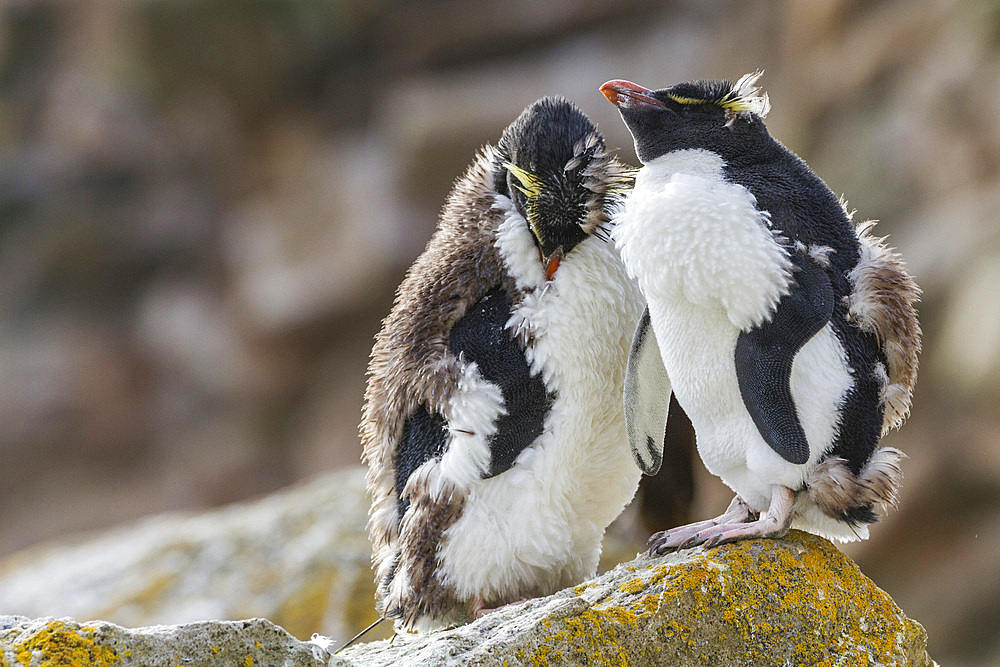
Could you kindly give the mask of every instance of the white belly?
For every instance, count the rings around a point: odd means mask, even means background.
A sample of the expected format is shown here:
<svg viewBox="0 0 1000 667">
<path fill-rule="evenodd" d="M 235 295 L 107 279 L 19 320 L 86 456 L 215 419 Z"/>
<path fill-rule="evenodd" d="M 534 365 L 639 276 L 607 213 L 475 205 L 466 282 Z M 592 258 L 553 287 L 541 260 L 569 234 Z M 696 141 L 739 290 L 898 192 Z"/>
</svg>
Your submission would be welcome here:
<svg viewBox="0 0 1000 667">
<path fill-rule="evenodd" d="M 779 301 L 793 285 L 789 253 L 747 189 L 724 180 L 722 159 L 706 150 L 672 152 L 645 165 L 612 234 L 630 274 L 634 275 L 649 303 L 651 319 L 672 388 L 695 427 L 699 453 L 706 466 L 759 512 L 768 508 L 772 485 L 779 484 L 798 489 L 820 456 L 829 449 L 836 434 L 838 408 L 852 382 L 845 355 L 829 324 L 800 349 L 793 363 L 790 388 L 810 449 L 810 459 L 803 465 L 790 464 L 765 443 L 747 411 L 738 388 L 734 358 L 737 335 L 768 320 Z"/>
<path fill-rule="evenodd" d="M 757 511 L 765 511 L 769 505 L 772 485 L 779 484 L 795 489 L 800 488 L 807 474 L 831 444 L 836 434 L 838 408 L 852 381 L 839 341 L 828 325 L 802 347 L 794 360 L 790 384 L 792 396 L 810 447 L 810 458 L 804 465 L 791 464 L 771 449 L 761 436 L 743 402 L 739 389 L 733 360 L 738 329 L 731 324 L 723 309 L 696 307 L 680 299 L 671 306 L 660 303 L 650 305 L 652 321 L 666 369 L 678 400 L 691 419 L 697 435 L 698 451 L 708 470 L 719 477 Z M 812 372 L 817 368 L 826 369 L 824 373 Z"/>
<path fill-rule="evenodd" d="M 628 349 L 643 303 L 637 287 L 629 280 L 613 246 L 594 238 L 586 239 L 565 258 L 553 283 L 546 288 L 542 268 L 523 220 L 508 219 L 501 231 L 501 251 L 510 257 L 520 251 L 524 262 L 513 262 L 519 289 L 528 292 L 512 317 L 511 328 L 522 326 L 533 334 L 528 360 L 556 397 L 541 436 L 517 458 L 514 466 L 504 473 L 469 485 L 463 514 L 445 534 L 438 559 L 446 582 L 454 586 L 459 596 L 508 601 L 554 591 L 594 574 L 605 529 L 633 498 L 640 475 L 627 445 L 621 399 Z"/>
</svg>

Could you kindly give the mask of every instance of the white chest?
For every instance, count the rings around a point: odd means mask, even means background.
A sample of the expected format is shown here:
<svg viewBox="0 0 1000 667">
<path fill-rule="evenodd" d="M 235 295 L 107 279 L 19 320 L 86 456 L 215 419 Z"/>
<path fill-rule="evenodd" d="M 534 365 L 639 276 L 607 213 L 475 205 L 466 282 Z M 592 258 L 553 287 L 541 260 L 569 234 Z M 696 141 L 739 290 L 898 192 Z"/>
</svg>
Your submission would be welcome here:
<svg viewBox="0 0 1000 667">
<path fill-rule="evenodd" d="M 649 304 L 651 318 L 665 366 L 678 400 L 691 418 L 697 434 L 699 452 L 709 470 L 718 475 L 757 510 L 767 509 L 770 484 L 778 483 L 797 488 L 812 465 L 830 444 L 836 432 L 838 407 L 852 381 L 843 351 L 830 326 L 825 327 L 799 351 L 792 365 L 791 390 L 812 453 L 806 466 L 789 464 L 764 442 L 745 407 L 739 390 L 733 358 L 738 334 L 766 321 L 791 285 L 791 262 L 778 230 L 771 230 L 767 215 L 757 210 L 753 196 L 743 187 L 723 180 L 721 159 L 705 151 L 684 151 L 655 160 L 643 169 L 613 234 L 629 273 L 635 277 Z"/>
<path fill-rule="evenodd" d="M 498 246 L 524 298 L 513 312 L 507 327 L 531 338 L 526 354 L 533 371 L 540 374 L 555 398 L 539 439 L 519 455 L 513 469 L 470 486 L 461 518 L 449 530 L 440 552 L 447 579 L 460 593 L 499 597 L 554 590 L 593 573 L 604 529 L 633 497 L 640 477 L 626 443 L 621 398 L 626 361 L 634 327 L 643 305 L 639 290 L 627 276 L 613 245 L 588 237 L 565 257 L 552 283 L 547 285 L 537 249 L 523 220 L 511 211 L 498 233 Z"/>
<path fill-rule="evenodd" d="M 613 236 L 629 273 L 637 278 L 640 288 L 649 300 L 681 300 L 694 306 L 709 308 L 720 307 L 734 327 L 745 329 L 760 323 L 770 315 L 778 301 L 788 291 L 792 266 L 787 251 L 771 228 L 768 216 L 757 209 L 754 197 L 747 189 L 723 179 L 721 158 L 709 152 L 694 150 L 670 154 L 652 162 L 641 170 L 634 189 L 617 221 Z"/>
</svg>

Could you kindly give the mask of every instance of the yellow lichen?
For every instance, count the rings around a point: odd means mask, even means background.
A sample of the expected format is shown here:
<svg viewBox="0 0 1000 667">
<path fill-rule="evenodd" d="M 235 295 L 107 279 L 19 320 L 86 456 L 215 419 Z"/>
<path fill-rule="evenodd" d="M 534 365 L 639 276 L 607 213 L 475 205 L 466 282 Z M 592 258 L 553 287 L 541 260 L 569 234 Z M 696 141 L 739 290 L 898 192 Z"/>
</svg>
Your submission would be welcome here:
<svg viewBox="0 0 1000 667">
<path fill-rule="evenodd" d="M 622 584 L 618 588 L 619 591 L 630 594 L 634 594 L 639 592 L 645 588 L 645 583 L 642 579 L 636 578 Z"/>
<path fill-rule="evenodd" d="M 62 621 L 51 621 L 42 629 L 11 644 L 17 664 L 35 667 L 62 667 L 68 665 L 87 665 L 97 667 L 106 667 L 121 661 L 114 649 L 95 643 L 94 636 L 95 628 L 90 626 L 84 627 L 74 627 Z"/>
<path fill-rule="evenodd" d="M 795 536 L 805 549 L 763 549 L 755 542 L 738 543 L 713 555 L 723 563 L 739 571 L 740 577 L 734 577 L 723 618 L 744 635 L 752 637 L 758 646 L 782 641 L 787 631 L 764 620 L 763 606 L 769 618 L 796 618 L 807 614 L 838 626 L 841 631 L 829 646 L 830 637 L 803 635 L 795 648 L 796 660 L 818 664 L 832 664 L 832 658 L 852 646 L 864 646 L 874 653 L 870 656 L 874 662 L 889 663 L 897 655 L 896 636 L 901 627 L 900 615 L 891 598 L 860 573 L 856 566 L 837 552 L 829 543 L 813 536 L 799 533 Z M 845 614 L 843 610 L 864 610 L 864 617 L 855 613 Z M 824 581 L 822 588 L 808 584 Z"/>
<path fill-rule="evenodd" d="M 711 663 L 724 655 L 739 656 L 748 664 L 806 664 L 834 666 L 850 656 L 851 662 L 888 664 L 898 661 L 906 639 L 920 636 L 922 629 L 904 617 L 891 599 L 862 574 L 858 568 L 826 540 L 794 530 L 782 541 L 750 540 L 691 555 L 685 562 L 674 566 L 654 565 L 637 569 L 638 576 L 618 585 L 617 592 L 624 594 L 611 601 L 596 604 L 576 616 L 543 624 L 542 645 L 561 643 L 598 665 L 624 665 L 638 659 L 638 654 L 630 656 L 623 639 L 635 633 L 622 632 L 623 628 L 650 627 L 645 636 L 658 638 L 657 648 Z M 815 621 L 815 631 L 804 632 L 789 644 L 789 629 L 801 629 L 804 620 Z M 534 651 L 535 664 L 546 664 L 555 655 L 547 649 Z M 690 626 L 672 619 L 691 619 Z M 641 652 L 655 649 L 635 648 Z"/>
<path fill-rule="evenodd" d="M 635 625 L 637 619 L 637 615 L 633 610 L 619 606 L 610 606 L 603 608 L 595 607 L 593 611 L 598 617 L 612 621 L 620 625 Z"/>
<path fill-rule="evenodd" d="M 547 667 L 549 663 L 548 660 L 548 656 L 551 651 L 550 647 L 546 645 L 543 645 L 538 647 L 535 653 L 531 658 L 531 664 L 540 667 Z"/>
<path fill-rule="evenodd" d="M 561 640 L 575 648 L 576 653 L 588 656 L 589 664 L 610 667 L 623 667 L 630 664 L 627 654 L 616 642 L 616 636 L 609 626 L 634 621 L 631 615 L 603 609 L 591 609 L 583 611 L 580 615 L 563 619 L 562 624 L 565 630 L 555 635 L 562 635 Z M 549 647 L 550 641 L 542 640 L 542 646 L 545 650 L 536 650 L 529 663 L 535 665 L 548 664 Z M 552 636 L 551 640 L 556 640 L 556 636 Z"/>
</svg>

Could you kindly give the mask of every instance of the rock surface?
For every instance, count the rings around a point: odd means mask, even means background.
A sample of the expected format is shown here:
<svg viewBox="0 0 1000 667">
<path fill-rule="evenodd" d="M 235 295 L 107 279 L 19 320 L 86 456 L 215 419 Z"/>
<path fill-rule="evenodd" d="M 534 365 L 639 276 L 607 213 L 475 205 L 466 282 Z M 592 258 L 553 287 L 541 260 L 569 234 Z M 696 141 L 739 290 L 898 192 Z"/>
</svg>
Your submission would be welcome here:
<svg viewBox="0 0 1000 667">
<path fill-rule="evenodd" d="M 0 618 L 0 666 L 63 667 L 68 666 L 109 667 L 113 665 L 153 667 L 183 665 L 194 667 L 202 665 L 294 665 L 298 667 L 348 666 L 352 663 L 328 655 L 317 647 L 299 641 L 271 622 L 261 619 L 238 621 L 209 621 L 173 626 L 158 626 L 130 629 L 102 621 L 83 623 L 70 619 L 43 618 L 34 620 L 8 616 Z"/>
<path fill-rule="evenodd" d="M 847 558 L 827 541 L 795 530 L 782 540 L 744 542 L 706 551 L 700 549 L 653 559 L 638 558 L 580 586 L 514 607 L 455 630 L 403 643 L 378 642 L 350 648 L 342 655 L 361 664 L 446 664 L 452 661 L 480 665 L 574 665 L 583 663 L 601 665 L 753 665 L 776 664 L 815 665 L 930 665 L 923 627 L 911 620 Z"/>
<path fill-rule="evenodd" d="M 933 665 L 926 651 L 927 636 L 920 624 L 910 619 L 841 552 L 822 539 L 793 530 L 785 539 L 750 541 L 708 550 L 699 549 L 654 559 L 640 557 L 590 581 L 553 595 L 504 608 L 468 626 L 429 635 L 352 646 L 338 656 L 325 655 L 313 644 L 300 642 L 268 621 L 210 622 L 129 630 L 103 622 L 83 624 L 70 620 L 8 618 L 0 621 L 0 665 L 54 665 L 76 660 L 98 665 L 238 664 L 373 665 L 680 665 Z"/>
<path fill-rule="evenodd" d="M 338 639 L 347 637 L 377 618 L 373 604 L 374 588 L 370 565 L 370 549 L 365 530 L 368 505 L 364 491 L 363 469 L 351 468 L 301 484 L 266 498 L 196 515 L 161 515 L 68 544 L 59 544 L 27 550 L 0 562 L 0 612 L 30 617 L 67 616 L 79 619 L 99 618 L 126 626 L 189 622 L 206 619 L 268 618 L 300 638 L 318 631 Z"/>
<path fill-rule="evenodd" d="M 32 618 L 52 616 L 102 620 L 128 627 L 185 623 L 207 619 L 267 618 L 301 639 L 321 632 L 339 645 L 378 618 L 374 608 L 374 585 L 366 527 L 368 504 L 364 484 L 365 469 L 357 466 L 322 476 L 260 499 L 194 515 L 166 513 L 103 532 L 50 543 L 0 559 L 0 612 Z M 601 571 L 632 557 L 637 545 L 610 531 L 604 538 Z M 369 640 L 390 636 L 391 628 L 379 628 L 368 635 Z"/>
</svg>

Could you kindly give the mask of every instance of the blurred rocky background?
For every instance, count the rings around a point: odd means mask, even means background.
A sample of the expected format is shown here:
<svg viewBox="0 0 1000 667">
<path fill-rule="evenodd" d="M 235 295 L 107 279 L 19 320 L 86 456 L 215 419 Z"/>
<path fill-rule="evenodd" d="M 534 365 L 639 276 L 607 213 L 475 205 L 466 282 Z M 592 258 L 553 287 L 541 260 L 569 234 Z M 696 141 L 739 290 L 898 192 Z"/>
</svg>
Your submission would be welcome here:
<svg viewBox="0 0 1000 667">
<path fill-rule="evenodd" d="M 944 664 L 1000 663 L 1000 446 L 1000 122 L 1000 4 L 966 0 L 835 0 L 758 3 L 565 0 L 559 3 L 435 1 L 53 0 L 7 0 L 0 13 L 0 556 L 58 536 L 107 527 L 163 510 L 196 510 L 260 495 L 359 461 L 357 433 L 368 349 L 403 272 L 426 242 L 448 189 L 482 143 L 492 142 L 525 105 L 547 93 L 574 99 L 633 164 L 632 141 L 597 87 L 608 78 L 626 78 L 655 87 L 698 77 L 732 78 L 761 67 L 773 107 L 767 123 L 773 134 L 803 157 L 864 218 L 877 218 L 921 284 L 925 350 L 911 421 L 884 441 L 909 452 L 901 509 L 876 528 L 869 542 L 844 548 L 930 634 L 929 652 Z M 720 483 L 698 472 L 691 516 L 720 512 L 730 496 Z M 618 532 L 640 535 L 635 519 Z"/>
</svg>

